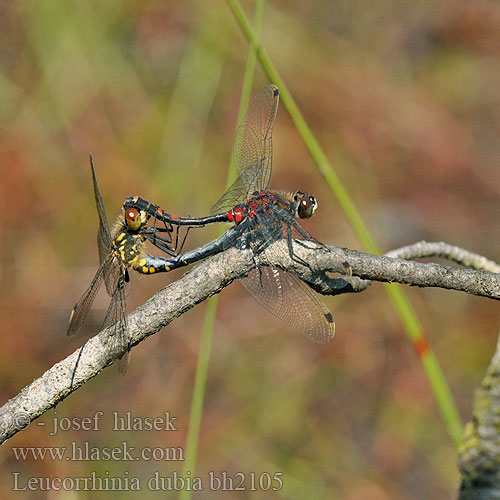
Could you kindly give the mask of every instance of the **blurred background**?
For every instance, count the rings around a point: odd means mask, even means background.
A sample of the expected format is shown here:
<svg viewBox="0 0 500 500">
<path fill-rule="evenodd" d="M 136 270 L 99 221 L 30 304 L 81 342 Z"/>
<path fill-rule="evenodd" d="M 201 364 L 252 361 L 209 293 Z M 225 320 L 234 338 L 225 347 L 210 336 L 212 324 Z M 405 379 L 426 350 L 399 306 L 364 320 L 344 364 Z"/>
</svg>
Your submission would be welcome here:
<svg viewBox="0 0 500 500">
<path fill-rule="evenodd" d="M 92 152 L 109 219 L 117 217 L 125 195 L 141 195 L 175 214 L 203 216 L 223 192 L 231 153 L 248 45 L 225 2 L 24 0 L 0 2 L 0 187 L 3 227 L 2 262 L 0 270 L 0 394 L 2 403 L 83 343 L 85 336 L 68 339 L 65 334 L 70 310 L 89 284 L 99 263 L 96 242 L 97 223 L 88 158 Z M 500 12 L 498 2 L 455 0 L 416 2 L 405 0 L 363 2 L 310 0 L 301 2 L 268 1 L 260 36 L 310 125 L 384 251 L 424 239 L 459 245 L 498 261 L 500 177 L 499 173 L 500 93 Z M 308 342 L 258 305 L 237 282 L 221 292 L 200 439 L 196 475 L 206 479 L 208 472 L 283 473 L 283 488 L 278 492 L 238 492 L 238 498 L 417 500 L 454 498 L 457 485 L 456 450 L 442 422 L 420 364 L 380 283 L 361 294 L 322 298 L 336 317 L 337 335 L 329 346 Z M 12 447 L 68 446 L 74 441 L 100 448 L 118 446 L 125 440 L 132 447 L 183 447 L 189 423 L 189 410 L 205 308 L 202 303 L 135 348 L 125 378 L 110 367 L 0 448 L 1 498 L 118 498 L 119 492 L 12 492 L 14 471 L 20 472 L 20 483 L 32 477 L 139 476 L 144 499 L 167 495 L 147 489 L 147 480 L 157 471 L 164 477 L 182 469 L 180 461 L 113 461 L 15 460 Z M 456 292 L 405 287 L 448 380 L 464 420 L 471 418 L 472 398 L 493 353 L 499 326 L 498 303 Z M 313 191 L 320 201 L 320 211 L 304 226 L 322 242 L 357 249 L 361 248 L 304 147 L 283 106 L 275 121 L 272 188 Z M 111 430 L 114 412 L 142 417 L 176 416 L 177 432 L 121 432 Z M 133 277 L 127 305 L 130 312 L 185 271 L 181 270 L 163 276 Z M 100 431 L 61 431 L 50 437 L 53 417 L 93 417 L 103 411 Z M 110 300 L 103 290 L 98 296 L 84 331 L 88 337 L 98 331 Z M 212 227 L 192 232 L 189 247 L 201 245 L 217 235 Z M 236 498 L 236 493 L 205 490 L 193 498 Z M 268 80 L 258 67 L 253 92 Z M 242 3 L 252 19 L 254 2 Z"/>
</svg>

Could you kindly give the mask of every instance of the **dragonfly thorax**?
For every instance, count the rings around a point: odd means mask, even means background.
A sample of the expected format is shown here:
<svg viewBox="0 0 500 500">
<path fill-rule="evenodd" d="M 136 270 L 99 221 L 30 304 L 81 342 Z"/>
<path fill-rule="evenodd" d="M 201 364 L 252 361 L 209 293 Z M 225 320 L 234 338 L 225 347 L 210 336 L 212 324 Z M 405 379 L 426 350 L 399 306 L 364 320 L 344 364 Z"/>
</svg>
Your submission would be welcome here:
<svg viewBox="0 0 500 500">
<path fill-rule="evenodd" d="M 274 194 L 268 191 L 262 191 L 260 192 L 254 192 L 253 197 L 248 200 L 245 204 L 239 205 L 228 212 L 228 217 L 230 221 L 239 224 L 247 217 L 254 218 L 259 215 L 267 212 L 271 206 L 278 204 L 282 200 Z"/>
<path fill-rule="evenodd" d="M 116 258 L 127 267 L 134 265 L 142 254 L 145 243 L 145 240 L 142 234 L 138 233 L 134 234 L 124 229 L 114 239 L 112 243 Z"/>
<path fill-rule="evenodd" d="M 137 262 L 143 251 L 146 242 L 142 230 L 147 223 L 149 216 L 146 212 L 132 208 L 126 208 L 123 213 L 117 220 L 114 228 L 112 232 L 112 250 L 118 262 L 125 267 L 133 266 Z"/>
</svg>

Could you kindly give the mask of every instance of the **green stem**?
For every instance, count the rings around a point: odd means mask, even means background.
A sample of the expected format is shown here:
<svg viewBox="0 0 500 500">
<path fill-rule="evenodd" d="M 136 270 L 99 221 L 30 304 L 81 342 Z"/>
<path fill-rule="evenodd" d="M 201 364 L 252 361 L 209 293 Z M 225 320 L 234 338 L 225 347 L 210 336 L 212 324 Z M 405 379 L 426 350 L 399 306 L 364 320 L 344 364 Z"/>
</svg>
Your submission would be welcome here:
<svg viewBox="0 0 500 500">
<path fill-rule="evenodd" d="M 199 435 L 203 410 L 203 405 L 215 323 L 218 300 L 218 296 L 214 296 L 208 299 L 197 367 L 190 413 L 190 421 L 185 450 L 185 460 L 182 472 L 183 477 L 187 477 L 188 471 L 193 478 L 196 464 Z M 250 98 L 256 63 L 255 45 L 251 44 L 246 64 L 238 118 L 239 123 L 248 106 Z M 256 5 L 255 18 L 255 28 L 258 35 L 262 22 L 265 0 L 258 0 Z M 230 186 L 237 172 L 233 162 L 231 162 L 228 169 L 226 188 Z M 179 500 L 191 500 L 191 491 L 181 490 Z"/>
<path fill-rule="evenodd" d="M 242 8 L 237 0 L 226 0 L 229 6 L 245 35 L 256 50 L 257 56 L 270 81 L 278 86 L 282 103 L 289 113 L 299 133 L 314 161 L 340 205 L 353 229 L 357 235 L 366 251 L 376 254 L 381 254 L 380 250 L 373 237 L 364 222 L 352 199 L 322 149 L 301 113 L 283 80 L 266 51 L 260 44 L 256 34 L 249 23 Z M 462 422 L 454 401 L 449 387 L 435 355 L 426 341 L 420 322 L 406 295 L 399 285 L 386 283 L 385 287 L 407 333 L 419 355 L 425 373 L 449 433 L 457 446 L 461 443 Z"/>
<path fill-rule="evenodd" d="M 204 397 L 212 343 L 217 306 L 217 302 L 216 297 L 212 297 L 207 302 L 206 310 L 196 374 L 190 412 L 189 426 L 185 449 L 185 459 L 182 471 L 182 475 L 185 479 L 189 473 L 193 477 L 195 472 L 200 428 L 203 410 Z M 191 499 L 192 491 L 182 489 L 179 494 L 179 500 L 187 500 Z"/>
</svg>

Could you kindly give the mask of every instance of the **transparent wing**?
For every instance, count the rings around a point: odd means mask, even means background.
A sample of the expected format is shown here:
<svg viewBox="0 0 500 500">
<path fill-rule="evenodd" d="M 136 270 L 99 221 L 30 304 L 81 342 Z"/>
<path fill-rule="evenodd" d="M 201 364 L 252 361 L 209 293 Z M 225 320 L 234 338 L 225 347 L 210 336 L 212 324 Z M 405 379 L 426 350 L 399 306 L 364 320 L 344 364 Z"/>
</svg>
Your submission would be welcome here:
<svg viewBox="0 0 500 500">
<path fill-rule="evenodd" d="M 261 88 L 251 101 L 247 112 L 237 132 L 233 155 L 241 177 L 250 192 L 267 189 L 270 180 L 272 163 L 272 131 L 279 100 L 278 88 L 274 85 L 268 84 Z"/>
<path fill-rule="evenodd" d="M 246 278 L 239 281 L 256 300 L 273 314 L 285 322 L 291 327 L 312 341 L 319 343 L 328 343 L 333 339 L 335 328 L 333 316 L 313 291 L 295 275 L 274 267 L 263 266 L 251 271 Z"/>
<path fill-rule="evenodd" d="M 247 188 L 240 176 L 236 180 L 215 204 L 211 208 L 209 213 L 214 214 L 223 213 L 229 211 L 237 205 L 245 201 L 247 197 Z"/>
<path fill-rule="evenodd" d="M 98 244 L 99 255 L 101 264 L 107 259 L 110 254 L 112 246 L 112 239 L 106 214 L 96 175 L 93 163 L 92 155 L 90 157 L 91 167 L 94 189 L 95 200 L 99 219 Z M 104 270 L 104 281 L 108 295 L 112 297 L 121 271 L 118 266 L 106 266 Z"/>
<path fill-rule="evenodd" d="M 269 84 L 262 87 L 250 102 L 248 110 L 237 131 L 233 152 L 234 159 L 239 171 L 239 178 L 212 208 L 212 213 L 217 213 L 229 210 L 239 203 L 246 200 L 256 191 L 266 190 L 269 185 L 272 167 L 272 131 L 279 100 L 278 88 L 274 85 Z"/>
<path fill-rule="evenodd" d="M 96 175 L 93 163 L 92 155 L 90 156 L 90 160 L 94 189 L 95 201 L 99 219 L 98 244 L 100 260 L 101 264 L 106 259 L 110 251 L 112 243 L 112 240 L 108 222 L 104 206 Z"/>
<path fill-rule="evenodd" d="M 116 287 L 119 280 L 122 272 L 119 266 L 115 263 L 112 265 L 107 266 L 104 270 L 104 281 L 107 292 L 110 297 L 112 297 L 116 291 Z M 111 260 L 112 256 L 108 254 Z"/>
<path fill-rule="evenodd" d="M 130 348 L 129 343 L 126 313 L 125 290 L 125 270 L 119 276 L 110 304 L 103 323 L 103 328 L 112 327 L 108 341 L 108 348 L 109 352 L 114 353 L 118 350 L 122 350 L 127 348 L 126 354 L 119 359 L 118 365 L 118 369 L 122 374 L 127 371 L 129 359 L 128 350 Z"/>
<path fill-rule="evenodd" d="M 90 285 L 78 303 L 74 307 L 71 313 L 67 333 L 70 336 L 76 334 L 81 329 L 90 308 L 101 285 L 104 277 L 108 268 L 112 266 L 111 257 L 99 267 Z"/>
</svg>

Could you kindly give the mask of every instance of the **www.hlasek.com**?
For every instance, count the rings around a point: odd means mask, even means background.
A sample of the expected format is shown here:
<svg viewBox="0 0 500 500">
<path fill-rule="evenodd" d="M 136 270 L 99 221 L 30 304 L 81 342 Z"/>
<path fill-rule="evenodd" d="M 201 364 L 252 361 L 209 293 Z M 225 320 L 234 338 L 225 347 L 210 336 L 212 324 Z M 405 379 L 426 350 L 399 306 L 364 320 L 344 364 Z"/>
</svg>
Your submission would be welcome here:
<svg viewBox="0 0 500 500">
<path fill-rule="evenodd" d="M 231 474 L 225 471 L 217 473 L 213 471 L 208 472 L 207 477 L 203 478 L 198 476 L 191 477 L 189 472 L 183 477 L 176 472 L 168 476 L 162 476 L 157 470 L 149 478 L 143 479 L 138 477 L 130 476 L 128 472 L 124 472 L 123 476 L 112 476 L 106 471 L 102 476 L 93 471 L 89 476 L 79 477 L 32 477 L 23 480 L 19 472 L 13 472 L 13 491 L 140 491 L 144 489 L 152 491 L 202 491 L 207 489 L 213 491 L 278 491 L 283 487 L 282 472 L 271 474 L 266 472 L 258 473 L 253 472 L 249 473 L 238 472 Z"/>
<path fill-rule="evenodd" d="M 60 461 L 64 460 L 77 462 L 86 461 L 184 461 L 184 451 L 182 447 L 144 447 L 138 450 L 134 447 L 129 445 L 127 441 L 123 441 L 117 446 L 112 447 L 92 446 L 89 441 L 80 442 L 72 441 L 69 447 L 64 446 L 58 447 L 13 447 L 12 450 L 15 460 L 20 461 L 31 460 L 40 461 L 47 460 Z"/>
</svg>

